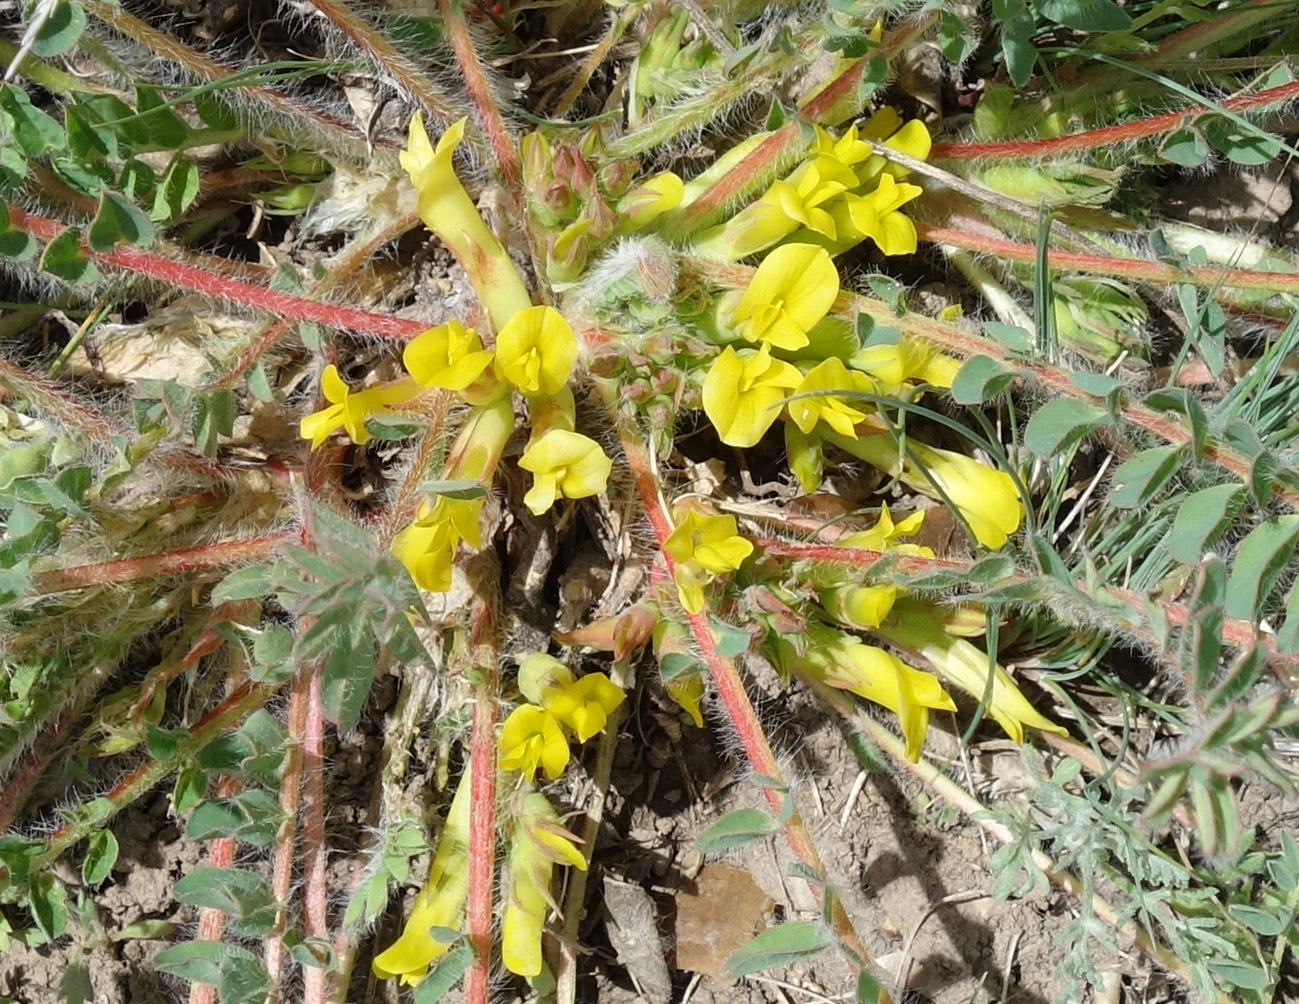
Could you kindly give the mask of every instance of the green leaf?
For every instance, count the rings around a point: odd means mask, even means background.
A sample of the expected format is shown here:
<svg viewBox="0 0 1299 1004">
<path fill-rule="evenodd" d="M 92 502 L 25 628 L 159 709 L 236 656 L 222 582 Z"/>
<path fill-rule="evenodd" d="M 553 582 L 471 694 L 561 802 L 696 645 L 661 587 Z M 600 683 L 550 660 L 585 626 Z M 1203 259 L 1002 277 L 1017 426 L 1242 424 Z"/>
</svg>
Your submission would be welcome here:
<svg viewBox="0 0 1299 1004">
<path fill-rule="evenodd" d="M 1148 407 L 1162 411 L 1174 411 L 1185 416 L 1190 428 L 1194 458 L 1197 462 L 1202 459 L 1208 436 L 1208 419 L 1202 404 L 1196 396 L 1185 389 L 1178 388 L 1164 390 L 1148 395 L 1144 402 Z"/>
<path fill-rule="evenodd" d="M 69 227 L 47 245 L 40 261 L 40 268 L 47 273 L 75 285 L 92 283 L 98 280 L 99 272 L 82 247 L 80 229 L 73 227 Z"/>
<path fill-rule="evenodd" d="M 193 422 L 193 429 L 196 445 L 205 456 L 215 457 L 219 448 L 220 437 L 230 435 L 233 430 L 236 409 L 233 392 L 229 388 L 198 395 Z"/>
<path fill-rule="evenodd" d="M 169 222 L 179 218 L 194 201 L 199 191 L 199 174 L 197 164 L 190 158 L 177 151 L 173 157 L 156 189 L 148 217 L 155 222 Z"/>
<path fill-rule="evenodd" d="M 74 960 L 68 964 L 59 980 L 58 995 L 62 1004 L 85 1004 L 96 999 L 88 967 L 81 960 Z"/>
<path fill-rule="evenodd" d="M 762 932 L 727 960 L 725 972 L 728 977 L 735 978 L 768 969 L 791 964 L 821 951 L 833 943 L 833 939 L 819 923 L 805 921 L 782 924 Z"/>
<path fill-rule="evenodd" d="M 1166 137 L 1159 150 L 1160 156 L 1169 161 L 1188 168 L 1198 168 L 1207 160 L 1210 151 L 1208 145 L 1198 130 L 1190 127 L 1174 130 Z"/>
<path fill-rule="evenodd" d="M 975 42 L 966 23 L 954 14 L 941 9 L 938 13 L 938 33 L 937 42 L 940 52 L 949 63 L 961 65 L 974 50 Z"/>
<path fill-rule="evenodd" d="M 1258 619 L 1269 593 L 1293 552 L 1299 530 L 1299 514 L 1287 514 L 1265 520 L 1248 534 L 1237 550 L 1228 585 L 1225 609 L 1228 616 L 1249 619 Z"/>
<path fill-rule="evenodd" d="M 90 839 L 86 855 L 83 860 L 81 872 L 84 883 L 91 886 L 96 885 L 108 878 L 112 868 L 118 857 L 119 847 L 117 840 L 111 831 L 106 829 L 95 832 Z"/>
<path fill-rule="evenodd" d="M 1215 555 L 1201 562 L 1195 593 L 1191 605 L 1191 616 L 1184 630 L 1182 641 L 1182 663 L 1189 668 L 1195 694 L 1205 693 L 1218 669 L 1222 645 L 1223 603 L 1225 599 L 1227 576 L 1225 563 Z"/>
<path fill-rule="evenodd" d="M 345 733 L 355 728 L 373 682 L 375 665 L 374 638 L 371 628 L 364 618 L 358 617 L 337 633 L 339 641 L 346 635 L 348 642 L 331 646 L 321 672 L 321 698 L 326 717 Z"/>
<path fill-rule="evenodd" d="M 1283 621 L 1276 634 L 1275 643 L 1278 651 L 1287 654 L 1294 654 L 1299 653 L 1299 578 L 1292 585 L 1287 597 Z"/>
<path fill-rule="evenodd" d="M 33 106 L 27 94 L 15 85 L 6 83 L 0 87 L 0 110 L 7 114 L 12 123 L 11 134 L 18 147 L 30 158 L 41 157 L 47 150 L 62 150 L 66 144 L 64 132 L 59 123 L 49 115 Z"/>
<path fill-rule="evenodd" d="M 952 397 L 958 404 L 979 405 L 1003 392 L 1015 379 L 1016 373 L 1001 362 L 985 355 L 974 355 L 967 360 L 955 376 L 950 391 Z"/>
<path fill-rule="evenodd" d="M 228 925 L 238 934 L 251 937 L 259 937 L 269 932 L 274 926 L 278 905 L 270 886 L 265 878 L 254 873 L 232 868 L 199 867 L 176 882 L 173 891 L 177 899 L 188 904 L 225 911 Z"/>
<path fill-rule="evenodd" d="M 229 799 L 214 799 L 199 805 L 190 818 L 186 827 L 186 836 L 195 840 L 207 840 L 219 837 L 234 837 L 258 846 L 268 846 L 273 840 L 282 818 L 282 811 L 278 803 L 269 792 L 259 789 L 251 789 Z"/>
<path fill-rule="evenodd" d="M 710 626 L 715 637 L 716 651 L 725 658 L 737 658 L 750 650 L 753 640 L 748 632 L 715 618 L 710 618 Z"/>
<path fill-rule="evenodd" d="M 57 6 L 38 32 L 30 50 L 42 59 L 59 55 L 73 47 L 85 28 L 86 16 L 79 5 L 64 0 Z"/>
<path fill-rule="evenodd" d="M 1286 928 L 1287 924 L 1285 920 L 1273 912 L 1269 912 L 1250 906 L 1239 904 L 1231 904 L 1228 908 L 1231 915 L 1238 921 L 1264 937 L 1271 937 L 1281 934 Z"/>
<path fill-rule="evenodd" d="M 1065 398 L 1060 398 L 1048 402 L 1036 411 L 1030 419 L 1024 433 L 1024 444 L 1028 449 L 1042 457 L 1052 457 L 1068 450 L 1082 440 L 1093 427 L 1112 421 L 1107 412 L 1089 403 Z"/>
<path fill-rule="evenodd" d="M 988 321 L 983 323 L 983 328 L 989 336 L 1012 352 L 1019 353 L 1030 353 L 1033 348 L 1033 339 L 1029 332 L 1021 327 L 1007 324 L 1000 322 Z"/>
<path fill-rule="evenodd" d="M 205 941 L 193 941 L 179 944 L 164 950 L 153 958 L 152 965 L 157 970 L 187 981 L 215 986 L 219 979 L 221 962 L 235 951 L 248 950 L 219 942 Z"/>
<path fill-rule="evenodd" d="M 1182 501 L 1165 542 L 1166 549 L 1175 560 L 1190 564 L 1198 561 L 1205 550 L 1222 531 L 1234 515 L 1236 500 L 1244 488 L 1238 484 L 1224 484 L 1201 490 L 1185 497 Z"/>
<path fill-rule="evenodd" d="M 190 131 L 188 126 L 167 103 L 156 86 L 139 82 L 135 84 L 137 116 L 137 121 L 145 124 L 148 131 L 149 142 L 158 149 L 171 150 L 183 147 L 189 138 Z"/>
<path fill-rule="evenodd" d="M 763 839 L 779 831 L 780 825 L 768 814 L 756 808 L 744 808 L 728 813 L 700 833 L 695 842 L 701 853 L 708 854 L 724 851 Z"/>
<path fill-rule="evenodd" d="M 1205 137 L 1211 145 L 1233 162 L 1245 166 L 1258 166 L 1274 160 L 1284 148 L 1281 140 L 1261 130 L 1249 129 L 1238 123 L 1220 116 L 1211 116 L 1203 124 Z"/>
<path fill-rule="evenodd" d="M 65 124 L 69 151 L 78 158 L 117 157 L 117 138 L 112 130 L 101 128 L 90 117 L 88 110 L 76 106 L 68 107 L 65 113 Z"/>
<path fill-rule="evenodd" d="M 1069 382 L 1083 391 L 1098 397 L 1107 397 L 1123 386 L 1117 379 L 1107 374 L 1087 371 L 1077 371 L 1069 374 Z"/>
<path fill-rule="evenodd" d="M 1218 977 L 1242 989 L 1251 990 L 1261 993 L 1267 988 L 1269 980 L 1266 970 L 1256 964 L 1221 959 L 1208 961 L 1209 969 Z"/>
<path fill-rule="evenodd" d="M 1113 486 L 1108 501 L 1117 508 L 1132 508 L 1144 506 L 1158 493 L 1177 471 L 1181 464 L 1183 449 L 1179 446 L 1160 446 L 1141 451 L 1124 462 L 1113 474 Z"/>
<path fill-rule="evenodd" d="M 0 230 L 0 255 L 19 261 L 26 261 L 33 257 L 38 249 L 38 244 L 30 234 L 23 230 L 15 228 Z"/>
<path fill-rule="evenodd" d="M 65 932 L 67 921 L 66 893 L 63 885 L 47 872 L 32 876 L 28 885 L 27 903 L 32 916 L 42 934 L 51 942 L 56 940 Z"/>
<path fill-rule="evenodd" d="M 480 481 L 466 480 L 436 480 L 421 482 L 420 491 L 425 494 L 442 496 L 456 500 L 467 500 L 484 497 L 487 493 L 487 489 Z"/>
<path fill-rule="evenodd" d="M 1093 32 L 1124 31 L 1132 26 L 1132 18 L 1112 0 L 1037 0 L 1036 7 L 1040 14 L 1063 25 L 1080 31 Z"/>
<path fill-rule="evenodd" d="M 1038 54 L 1032 40 L 1036 32 L 1036 24 L 1032 15 L 1026 12 L 1002 23 L 1002 49 L 1010 81 L 1018 87 L 1022 87 L 1032 76 L 1037 62 Z"/>
<path fill-rule="evenodd" d="M 154 234 L 153 226 L 143 212 L 125 197 L 115 192 L 106 191 L 101 194 L 99 208 L 88 230 L 88 242 L 91 248 L 100 252 L 105 252 L 122 243 L 133 246 L 148 244 L 153 240 Z"/>
<path fill-rule="evenodd" d="M 232 601 L 260 598 L 269 594 L 272 590 L 272 565 L 258 564 L 239 569 L 229 574 L 214 587 L 209 602 L 213 606 Z"/>
<path fill-rule="evenodd" d="M 263 1004 L 271 988 L 271 981 L 260 961 L 252 953 L 242 954 L 237 953 L 226 958 L 222 966 L 217 988 L 221 1004 Z"/>
<path fill-rule="evenodd" d="M 230 131 L 239 128 L 239 118 L 228 102 L 219 95 L 211 91 L 204 91 L 195 95 L 193 100 L 196 112 L 204 124 L 212 129 L 220 131 Z"/>
<path fill-rule="evenodd" d="M 415 1004 L 436 1004 L 462 977 L 474 960 L 475 956 L 471 945 L 461 943 L 450 949 L 415 988 L 413 996 Z"/>
<path fill-rule="evenodd" d="M 883 987 L 867 969 L 863 968 L 858 977 L 855 995 L 855 1004 L 876 1004 L 882 995 Z"/>
</svg>

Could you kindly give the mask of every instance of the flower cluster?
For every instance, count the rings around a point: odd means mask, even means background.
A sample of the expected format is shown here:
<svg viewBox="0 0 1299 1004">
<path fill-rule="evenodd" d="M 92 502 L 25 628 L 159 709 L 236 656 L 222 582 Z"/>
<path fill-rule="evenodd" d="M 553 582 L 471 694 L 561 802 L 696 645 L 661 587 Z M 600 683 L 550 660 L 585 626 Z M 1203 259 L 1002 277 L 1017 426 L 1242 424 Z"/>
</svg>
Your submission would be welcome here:
<svg viewBox="0 0 1299 1004">
<path fill-rule="evenodd" d="M 760 198 L 728 221 L 700 235 L 695 245 L 697 253 L 732 261 L 755 254 L 786 240 L 817 245 L 838 254 L 869 238 L 887 255 L 913 254 L 917 246 L 916 230 L 900 208 L 923 193 L 920 187 L 899 180 L 907 174 L 874 150 L 874 143 L 923 161 L 929 154 L 931 142 L 927 129 L 917 119 L 904 123 L 895 111 L 886 108 L 875 114 L 860 130 L 854 125 L 837 138 L 818 126 L 808 157 L 785 178 L 773 182 Z"/>
<path fill-rule="evenodd" d="M 1017 743 L 1024 740 L 1024 726 L 1060 733 L 1065 731 L 1033 709 L 1005 669 L 963 637 L 962 616 L 905 594 L 892 584 L 870 585 L 854 581 L 824 568 L 814 573 L 818 604 L 801 633 L 773 634 L 767 642 L 767 653 L 786 676 L 792 673 L 817 684 L 850 691 L 897 713 L 906 743 L 906 755 L 915 761 L 922 752 L 930 710 L 957 710 L 939 677 L 981 701 L 987 695 L 989 713 Z M 921 510 L 895 523 L 886 505 L 873 528 L 843 537 L 839 545 L 927 558 L 935 557 L 931 548 L 900 540 L 920 530 L 925 514 Z M 866 632 L 895 646 L 915 662 L 928 664 L 935 673 L 918 670 L 885 649 L 867 644 L 857 636 L 835 625 Z"/>
<path fill-rule="evenodd" d="M 537 653 L 523 658 L 519 671 L 519 690 L 529 702 L 516 708 L 502 724 L 499 764 L 502 769 L 519 771 L 530 783 L 540 768 L 549 780 L 557 780 L 567 766 L 570 756 L 570 733 L 580 742 L 585 742 L 603 730 L 611 713 L 623 702 L 626 694 L 603 673 L 591 673 L 576 679 L 569 669 L 553 657 Z"/>
</svg>

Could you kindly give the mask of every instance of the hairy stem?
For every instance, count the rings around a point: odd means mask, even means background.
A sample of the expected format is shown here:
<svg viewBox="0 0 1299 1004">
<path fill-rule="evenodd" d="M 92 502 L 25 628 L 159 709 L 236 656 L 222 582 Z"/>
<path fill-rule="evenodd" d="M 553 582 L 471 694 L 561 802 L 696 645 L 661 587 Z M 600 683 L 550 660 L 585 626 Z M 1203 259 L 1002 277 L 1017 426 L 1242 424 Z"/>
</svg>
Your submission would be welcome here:
<svg viewBox="0 0 1299 1004">
<path fill-rule="evenodd" d="M 468 939 L 475 952 L 475 961 L 465 977 L 465 999 L 468 1004 L 487 1004 L 489 998 L 495 847 L 496 726 L 499 689 L 499 677 L 494 598 L 475 595 L 472 610 L 471 662 L 476 680 L 471 743 L 470 779 L 471 789 L 469 852 L 470 856 L 468 895 L 466 918 Z"/>
</svg>

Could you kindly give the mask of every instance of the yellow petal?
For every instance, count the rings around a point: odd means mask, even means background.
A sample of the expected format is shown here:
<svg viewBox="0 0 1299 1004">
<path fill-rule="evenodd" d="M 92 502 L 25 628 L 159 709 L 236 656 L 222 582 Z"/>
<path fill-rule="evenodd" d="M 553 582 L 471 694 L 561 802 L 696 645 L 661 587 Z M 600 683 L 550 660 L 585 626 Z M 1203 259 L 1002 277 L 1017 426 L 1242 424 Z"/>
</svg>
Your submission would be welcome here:
<svg viewBox="0 0 1299 1004">
<path fill-rule="evenodd" d="M 577 358 L 577 341 L 569 324 L 553 307 L 537 306 L 518 311 L 499 333 L 496 345 L 496 365 L 498 373 L 525 394 L 557 394 L 567 383 Z"/>
</svg>

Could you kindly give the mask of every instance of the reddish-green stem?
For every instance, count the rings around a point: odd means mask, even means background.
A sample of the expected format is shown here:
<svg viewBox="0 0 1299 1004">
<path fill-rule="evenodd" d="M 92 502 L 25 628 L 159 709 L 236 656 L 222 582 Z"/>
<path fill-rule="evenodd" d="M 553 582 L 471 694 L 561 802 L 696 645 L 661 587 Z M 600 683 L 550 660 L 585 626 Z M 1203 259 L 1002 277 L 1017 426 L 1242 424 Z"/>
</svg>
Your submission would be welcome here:
<svg viewBox="0 0 1299 1004">
<path fill-rule="evenodd" d="M 65 392 L 59 385 L 31 373 L 0 356 L 0 384 L 14 396 L 27 398 L 38 413 L 52 417 L 62 426 L 111 449 L 115 438 L 129 438 L 128 428 L 106 418 L 98 411 L 87 408 Z M 13 218 L 18 211 L 10 208 L 10 214 Z"/>
<path fill-rule="evenodd" d="M 298 321 L 305 321 L 401 341 L 411 340 L 426 327 L 418 322 L 360 310 L 356 308 L 313 301 L 203 270 L 195 266 L 166 258 L 138 248 L 120 247 L 107 252 L 97 252 L 87 247 L 87 254 L 96 261 L 177 286 Z M 47 242 L 59 236 L 66 228 L 64 224 L 11 206 L 9 212 L 13 225 Z"/>
<path fill-rule="evenodd" d="M 84 5 L 87 12 L 121 34 L 139 43 L 145 50 L 179 65 L 199 78 L 212 82 L 227 80 L 237 74 L 235 69 L 188 46 L 170 33 L 156 29 L 128 12 L 121 5 L 105 0 L 88 0 Z M 368 159 L 367 137 L 354 125 L 321 109 L 303 104 L 284 92 L 269 86 L 250 84 L 239 87 L 241 93 L 329 140 L 338 152 L 348 151 L 359 163 Z"/>
<path fill-rule="evenodd" d="M 46 570 L 33 576 L 33 586 L 38 593 L 47 594 L 101 585 L 120 584 L 153 577 L 200 571 L 209 571 L 223 566 L 248 563 L 268 556 L 278 546 L 295 536 L 289 533 L 272 533 L 259 536 L 110 561 Z"/>
<path fill-rule="evenodd" d="M 379 249 L 414 226 L 419 220 L 411 213 L 396 221 L 368 240 L 347 248 L 327 275 L 311 286 L 310 293 L 314 296 L 319 296 L 351 279 L 354 272 L 372 260 Z M 206 390 L 232 387 L 245 372 L 287 333 L 294 322 L 284 319 L 276 319 L 265 323 L 219 378 L 207 385 Z"/>
<path fill-rule="evenodd" d="M 476 596 L 472 609 L 471 653 L 476 681 L 471 743 L 470 779 L 471 789 L 468 898 L 466 917 L 468 939 L 475 952 L 475 962 L 465 977 L 465 1004 L 487 1004 L 489 994 L 495 849 L 496 722 L 499 685 L 498 656 L 496 638 L 496 614 L 491 597 Z"/>
<path fill-rule="evenodd" d="M 326 875 L 326 849 L 323 744 L 324 722 L 319 665 L 312 665 L 299 671 L 306 677 L 307 705 L 302 742 L 302 814 L 301 837 L 304 883 L 303 931 L 308 938 L 324 940 L 328 938 L 328 897 Z M 327 991 L 327 974 L 324 966 L 307 966 L 304 971 L 304 1004 L 324 1004 Z"/>
<path fill-rule="evenodd" d="M 515 142 L 503 120 L 484 67 L 471 37 L 460 0 L 436 0 L 445 31 L 463 78 L 463 82 L 473 104 L 479 125 L 486 137 L 490 151 L 516 207 L 525 207 L 521 165 Z"/>
<path fill-rule="evenodd" d="M 803 128 L 799 122 L 791 121 L 782 126 L 766 138 L 734 167 L 679 213 L 673 214 L 660 225 L 660 231 L 670 239 L 685 237 L 706 225 L 715 217 L 770 178 L 776 169 L 800 151 L 804 144 Z"/>
<path fill-rule="evenodd" d="M 280 785 L 280 806 L 283 811 L 283 820 L 275 838 L 271 885 L 278 907 L 274 925 L 266 940 L 265 962 L 272 988 L 266 1004 L 278 1004 L 281 995 L 284 948 L 282 937 L 288 926 L 298 812 L 302 795 L 303 739 L 306 731 L 308 698 L 305 668 L 298 671 L 291 682 L 286 720 L 287 739 L 284 764 Z"/>
<path fill-rule="evenodd" d="M 339 0 L 312 0 L 312 4 L 352 42 L 371 56 L 411 99 L 445 126 L 460 117 L 460 113 L 450 98 L 438 91 L 427 77 L 381 33 Z"/>
<path fill-rule="evenodd" d="M 1209 266 L 1177 265 L 1146 260 L 1050 249 L 1048 253 L 1049 264 L 1060 269 L 1162 283 L 1188 283 L 1208 287 L 1225 286 L 1285 293 L 1299 293 L 1299 276 L 1290 273 Z M 1036 260 L 1037 250 L 1033 245 L 984 235 L 970 230 L 940 227 L 916 223 L 917 234 L 923 239 L 932 243 L 948 245 L 1005 259 L 1030 263 Z"/>
<path fill-rule="evenodd" d="M 931 148 L 930 159 L 949 159 L 964 160 L 972 158 L 1033 159 L 1074 152 L 1113 146 L 1169 132 L 1188 124 L 1193 118 L 1213 111 L 1205 106 L 1195 105 L 1181 110 L 1065 136 L 1046 139 L 969 143 L 937 143 Z M 1290 101 L 1299 95 L 1299 80 L 1251 94 L 1238 95 L 1219 102 L 1223 108 L 1238 113 Z"/>
<path fill-rule="evenodd" d="M 764 794 L 773 812 L 779 815 L 787 812 L 779 763 L 771 749 L 734 662 L 718 653 L 714 635 L 706 611 L 688 616 L 694 638 L 718 695 L 753 770 L 771 780 L 775 786 L 763 786 Z M 674 573 L 675 561 L 662 547 L 673 528 L 661 500 L 658 484 L 641 441 L 633 431 L 624 427 L 620 431 L 620 440 L 645 512 L 659 544 L 660 554 L 670 574 Z M 785 837 L 794 855 L 821 879 L 824 888 L 811 884 L 812 892 L 820 899 L 833 893 L 817 848 L 798 811 L 794 809 L 783 822 Z M 837 895 L 831 897 L 830 924 L 848 959 L 856 968 L 871 967 L 871 961 Z M 890 1004 L 887 993 L 881 992 L 880 1002 Z"/>
<path fill-rule="evenodd" d="M 225 912 L 219 908 L 203 907 L 200 911 L 196 941 L 220 942 L 224 930 Z M 213 839 L 209 846 L 207 866 L 215 868 L 227 868 L 233 865 L 237 841 L 234 837 L 226 836 Z M 193 981 L 190 986 L 189 1004 L 215 1004 L 217 987 Z M 226 776 L 220 779 L 216 788 L 216 798 L 229 798 L 237 794 L 242 788 L 238 779 Z"/>
<path fill-rule="evenodd" d="M 189 728 L 189 736 L 176 742 L 171 756 L 161 760 L 150 759 L 125 775 L 101 797 L 109 806 L 108 813 L 97 813 L 89 820 L 65 824 L 48 837 L 45 850 L 32 858 L 31 866 L 33 870 L 47 865 L 68 849 L 105 825 L 106 821 L 156 785 L 181 763 L 218 737 L 224 734 L 251 711 L 263 705 L 279 687 L 269 684 L 243 685 Z"/>
</svg>

